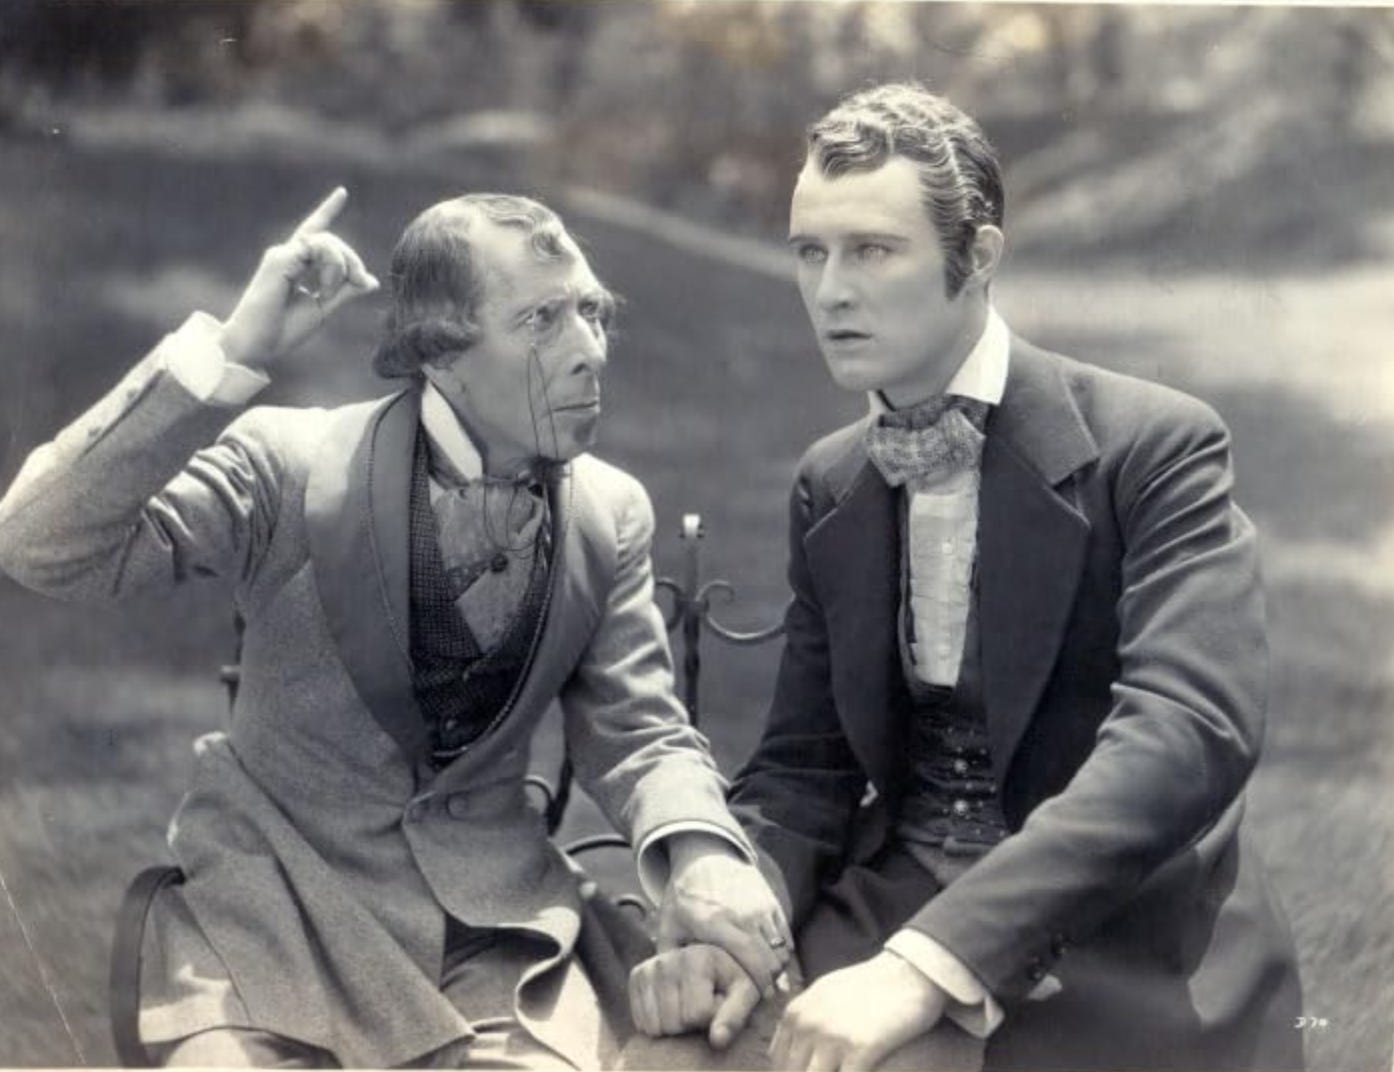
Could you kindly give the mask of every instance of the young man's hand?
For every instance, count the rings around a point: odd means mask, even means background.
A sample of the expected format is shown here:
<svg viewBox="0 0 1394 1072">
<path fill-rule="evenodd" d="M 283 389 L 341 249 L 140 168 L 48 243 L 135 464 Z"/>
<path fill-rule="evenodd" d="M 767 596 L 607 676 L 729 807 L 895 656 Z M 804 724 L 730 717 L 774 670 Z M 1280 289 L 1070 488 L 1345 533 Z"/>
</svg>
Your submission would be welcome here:
<svg viewBox="0 0 1394 1072">
<path fill-rule="evenodd" d="M 670 877 L 659 912 L 657 942 L 660 951 L 675 949 L 690 942 L 704 942 L 720 947 L 738 963 L 766 997 L 773 993 L 775 983 L 793 953 L 792 936 L 782 908 L 759 869 L 741 858 L 733 847 L 722 839 L 700 834 L 676 835 L 669 849 Z"/>
<path fill-rule="evenodd" d="M 694 944 L 656 954 L 633 969 L 628 983 L 631 1009 L 636 1028 L 651 1037 L 669 1036 L 706 1028 L 708 1041 L 714 1049 L 725 1049 L 745 1025 L 762 998 L 755 984 L 731 956 L 719 947 L 707 944 Z"/>
<path fill-rule="evenodd" d="M 328 230 L 347 202 L 347 191 L 339 186 L 301 222 L 285 241 L 267 249 L 231 315 L 224 322 L 219 342 L 228 361 L 259 369 L 295 348 L 322 325 L 328 314 L 355 297 L 372 292 L 380 285 L 351 247 Z"/>
<path fill-rule="evenodd" d="M 771 1042 L 771 1066 L 776 1069 L 843 1072 L 868 1071 L 901 1046 L 933 1028 L 943 1015 L 947 999 L 945 993 L 922 973 L 892 952 L 883 952 L 869 959 L 823 976 L 790 1001 Z"/>
</svg>

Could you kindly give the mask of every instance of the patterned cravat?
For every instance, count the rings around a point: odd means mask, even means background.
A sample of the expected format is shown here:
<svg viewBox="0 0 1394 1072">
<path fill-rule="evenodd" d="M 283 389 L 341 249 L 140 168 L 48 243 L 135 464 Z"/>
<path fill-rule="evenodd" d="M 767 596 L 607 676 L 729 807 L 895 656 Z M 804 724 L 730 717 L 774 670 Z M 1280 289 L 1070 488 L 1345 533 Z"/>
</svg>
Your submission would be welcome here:
<svg viewBox="0 0 1394 1072">
<path fill-rule="evenodd" d="M 976 467 L 980 461 L 984 437 L 983 430 L 990 407 L 987 403 L 959 396 L 941 396 L 908 409 L 883 413 L 865 432 L 865 445 L 871 459 L 891 488 L 905 485 L 910 492 L 923 490 L 956 473 Z"/>
<path fill-rule="evenodd" d="M 501 640 L 522 601 L 538 551 L 538 542 L 549 515 L 541 483 L 550 478 L 550 466 L 544 466 L 515 482 L 490 478 L 467 480 L 437 464 L 432 474 L 444 491 L 432 497 L 438 540 L 447 583 L 453 600 L 482 647 L 487 651 Z"/>
</svg>

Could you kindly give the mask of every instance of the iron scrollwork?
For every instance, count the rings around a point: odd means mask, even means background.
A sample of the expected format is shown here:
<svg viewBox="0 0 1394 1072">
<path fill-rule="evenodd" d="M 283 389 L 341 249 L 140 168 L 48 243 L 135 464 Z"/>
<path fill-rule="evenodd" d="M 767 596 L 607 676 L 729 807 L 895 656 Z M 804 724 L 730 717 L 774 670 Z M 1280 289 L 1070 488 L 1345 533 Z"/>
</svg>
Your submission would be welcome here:
<svg viewBox="0 0 1394 1072">
<path fill-rule="evenodd" d="M 682 582 L 669 577 L 658 578 L 654 585 L 672 595 L 672 605 L 665 617 L 666 628 L 671 632 L 681 627 L 683 679 L 683 698 L 693 724 L 697 724 L 699 716 L 700 638 L 704 627 L 727 643 L 743 646 L 759 644 L 783 635 L 784 627 L 782 621 L 753 631 L 735 630 L 716 620 L 712 612 L 712 598 L 719 593 L 727 604 L 734 600 L 736 591 L 731 583 L 723 579 L 714 579 L 703 584 L 701 580 L 700 545 L 704 530 L 700 514 L 683 514 L 680 537 L 683 548 L 684 566 Z"/>
</svg>

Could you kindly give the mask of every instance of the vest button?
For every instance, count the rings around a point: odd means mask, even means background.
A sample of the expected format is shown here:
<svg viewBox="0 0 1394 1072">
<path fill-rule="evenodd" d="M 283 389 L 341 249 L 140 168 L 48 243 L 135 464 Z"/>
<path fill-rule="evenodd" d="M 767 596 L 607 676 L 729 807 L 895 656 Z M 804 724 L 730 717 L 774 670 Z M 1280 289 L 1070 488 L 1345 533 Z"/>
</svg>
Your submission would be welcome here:
<svg viewBox="0 0 1394 1072">
<path fill-rule="evenodd" d="M 962 759 L 956 759 L 953 764 L 953 768 L 954 772 L 961 775 L 967 773 L 969 769 L 968 763 Z"/>
<path fill-rule="evenodd" d="M 506 571 L 508 567 L 508 556 L 502 552 L 498 552 L 492 559 L 490 563 L 490 568 L 492 572 L 499 573 Z"/>
<path fill-rule="evenodd" d="M 970 810 L 970 805 L 968 801 L 961 799 L 954 801 L 952 807 L 955 814 L 961 817 L 966 816 Z"/>
<path fill-rule="evenodd" d="M 460 792 L 452 795 L 447 799 L 446 806 L 447 812 L 453 819 L 464 819 L 468 813 L 468 801 L 466 793 Z"/>
</svg>

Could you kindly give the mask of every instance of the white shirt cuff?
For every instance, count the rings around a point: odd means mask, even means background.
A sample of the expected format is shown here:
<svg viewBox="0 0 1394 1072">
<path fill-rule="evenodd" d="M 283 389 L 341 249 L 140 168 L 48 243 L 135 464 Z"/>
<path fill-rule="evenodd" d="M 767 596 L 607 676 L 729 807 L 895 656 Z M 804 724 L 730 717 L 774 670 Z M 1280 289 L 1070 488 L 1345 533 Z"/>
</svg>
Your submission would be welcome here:
<svg viewBox="0 0 1394 1072">
<path fill-rule="evenodd" d="M 685 833 L 701 833 L 718 837 L 733 847 L 741 858 L 754 866 L 756 860 L 749 847 L 720 826 L 700 820 L 680 820 L 659 826 L 649 833 L 640 844 L 636 852 L 636 862 L 640 885 L 646 897 L 654 904 L 660 903 L 670 872 L 667 851 L 658 844 L 665 838 Z"/>
<path fill-rule="evenodd" d="M 903 928 L 891 936 L 884 948 L 905 960 L 943 990 L 950 1000 L 944 1014 L 966 1032 L 980 1039 L 987 1039 L 1005 1018 L 1000 1005 L 987 989 L 960 960 L 934 939 L 912 928 Z"/>
<path fill-rule="evenodd" d="M 218 341 L 222 325 L 217 319 L 204 312 L 195 312 L 177 329 L 165 337 L 161 345 L 166 370 L 198 401 L 228 407 L 238 407 L 244 405 L 270 382 L 268 377 L 262 372 L 228 361 Z"/>
</svg>

